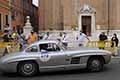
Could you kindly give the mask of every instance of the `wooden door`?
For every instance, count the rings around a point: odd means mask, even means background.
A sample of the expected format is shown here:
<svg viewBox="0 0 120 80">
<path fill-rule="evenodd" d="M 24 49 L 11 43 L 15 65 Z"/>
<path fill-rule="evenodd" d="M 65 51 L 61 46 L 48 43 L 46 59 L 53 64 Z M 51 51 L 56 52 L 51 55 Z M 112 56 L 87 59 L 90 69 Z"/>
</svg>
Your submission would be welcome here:
<svg viewBox="0 0 120 80">
<path fill-rule="evenodd" d="M 84 33 L 89 36 L 91 36 L 91 16 L 82 16 L 82 29 L 83 33 Z"/>
</svg>

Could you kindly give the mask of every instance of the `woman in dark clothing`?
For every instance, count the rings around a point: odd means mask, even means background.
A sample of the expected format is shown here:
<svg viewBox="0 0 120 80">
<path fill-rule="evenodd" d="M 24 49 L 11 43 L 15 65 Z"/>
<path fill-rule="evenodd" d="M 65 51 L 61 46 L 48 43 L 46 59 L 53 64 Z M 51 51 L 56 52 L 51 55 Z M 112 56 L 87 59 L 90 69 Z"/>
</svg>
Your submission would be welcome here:
<svg viewBox="0 0 120 80">
<path fill-rule="evenodd" d="M 108 38 L 107 37 L 105 34 L 105 32 L 102 32 L 99 36 L 99 49 L 105 49 L 105 44 Z"/>
<path fill-rule="evenodd" d="M 118 39 L 116 34 L 114 33 L 112 38 L 111 39 L 112 43 L 111 47 L 115 47 L 113 46 L 118 47 L 119 40 Z"/>
</svg>

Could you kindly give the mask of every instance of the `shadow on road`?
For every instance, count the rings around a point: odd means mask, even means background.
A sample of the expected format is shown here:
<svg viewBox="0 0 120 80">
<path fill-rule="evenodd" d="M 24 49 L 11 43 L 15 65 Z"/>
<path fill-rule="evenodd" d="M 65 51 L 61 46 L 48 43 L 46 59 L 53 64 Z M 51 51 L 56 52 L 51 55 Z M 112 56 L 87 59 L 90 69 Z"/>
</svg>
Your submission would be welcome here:
<svg viewBox="0 0 120 80">
<path fill-rule="evenodd" d="M 54 71 L 46 72 L 42 72 L 35 76 L 33 77 L 40 77 L 43 76 L 41 77 L 55 76 L 69 75 L 73 75 L 74 73 L 74 75 L 79 74 L 86 74 L 86 75 L 90 74 L 94 74 L 99 73 L 97 74 L 107 72 L 111 70 L 109 67 L 104 67 L 104 69 L 102 71 L 98 72 L 88 72 L 87 69 L 82 69 L 70 70 L 60 71 L 56 71 L 52 72 Z M 19 77 L 17 78 L 22 77 L 16 73 L 4 73 L 0 76 L 7 77 Z"/>
</svg>

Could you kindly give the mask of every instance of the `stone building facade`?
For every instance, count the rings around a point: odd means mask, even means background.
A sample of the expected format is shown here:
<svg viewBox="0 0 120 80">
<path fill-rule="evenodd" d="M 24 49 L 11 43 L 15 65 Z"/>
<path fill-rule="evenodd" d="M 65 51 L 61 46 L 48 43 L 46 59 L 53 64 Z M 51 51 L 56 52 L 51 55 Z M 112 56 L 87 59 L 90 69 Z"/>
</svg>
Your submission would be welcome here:
<svg viewBox="0 0 120 80">
<path fill-rule="evenodd" d="M 32 0 L 11 0 L 11 11 L 12 17 L 11 15 L 12 24 L 12 28 L 13 26 L 16 30 L 18 25 L 19 26 L 24 27 L 26 22 L 26 16 L 30 16 L 30 19 L 32 20 L 30 20 L 33 27 L 34 29 L 34 27 L 37 28 L 38 26 L 38 19 L 35 18 L 38 17 L 38 7 L 37 7 L 32 4 Z"/>
<path fill-rule="evenodd" d="M 88 35 L 93 35 L 98 31 L 106 31 L 106 33 L 110 33 L 111 30 L 120 30 L 120 4 L 120 0 L 86 0 L 39 0 L 39 15 L 40 13 L 39 20 L 39 26 L 40 30 L 54 29 L 55 30 L 70 30 L 74 29 L 81 30 Z"/>
<path fill-rule="evenodd" d="M 10 10 L 10 0 L 0 0 L 0 31 L 2 31 L 4 27 L 4 25 L 9 24 L 11 23 L 10 18 L 11 17 Z"/>
</svg>

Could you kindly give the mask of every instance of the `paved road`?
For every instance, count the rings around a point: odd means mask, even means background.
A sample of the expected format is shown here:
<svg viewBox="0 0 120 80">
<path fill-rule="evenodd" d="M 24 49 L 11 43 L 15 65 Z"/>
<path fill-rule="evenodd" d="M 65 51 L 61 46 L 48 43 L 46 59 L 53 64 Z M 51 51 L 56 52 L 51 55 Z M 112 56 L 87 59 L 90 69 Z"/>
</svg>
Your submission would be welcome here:
<svg viewBox="0 0 120 80">
<path fill-rule="evenodd" d="M 41 73 L 38 75 L 34 77 L 26 77 L 28 78 L 24 77 L 21 77 L 18 75 L 14 73 L 4 74 L 0 73 L 0 80 L 120 80 L 120 58 L 116 58 L 112 59 L 112 60 L 110 64 L 105 66 L 104 70 L 101 72 L 92 73 L 88 72 L 84 69 L 76 70 L 67 71 L 55 72 L 51 72 Z"/>
</svg>

